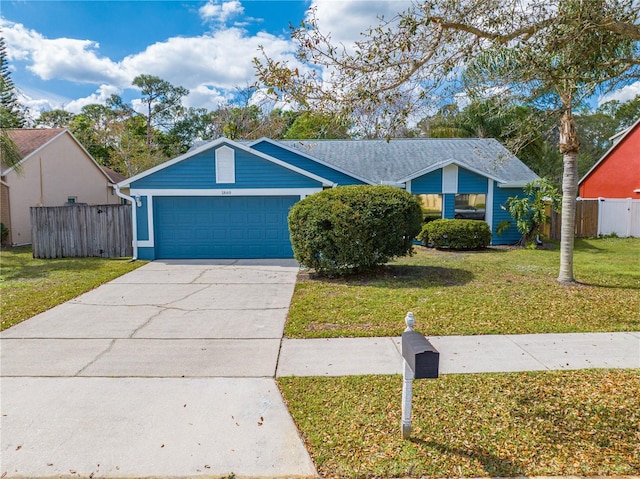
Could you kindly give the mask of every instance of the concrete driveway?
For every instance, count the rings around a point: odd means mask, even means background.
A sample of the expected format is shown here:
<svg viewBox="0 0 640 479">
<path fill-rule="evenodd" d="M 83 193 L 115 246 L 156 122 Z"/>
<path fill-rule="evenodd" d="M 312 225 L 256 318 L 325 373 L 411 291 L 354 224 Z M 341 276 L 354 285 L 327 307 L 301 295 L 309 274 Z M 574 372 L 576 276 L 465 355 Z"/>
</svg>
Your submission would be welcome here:
<svg viewBox="0 0 640 479">
<path fill-rule="evenodd" d="M 222 475 L 286 477 L 315 476 L 315 470 L 274 382 L 283 329 L 299 266 L 292 260 L 156 261 L 1 333 L 2 473 L 5 477 L 99 476 L 218 476 Z"/>
</svg>

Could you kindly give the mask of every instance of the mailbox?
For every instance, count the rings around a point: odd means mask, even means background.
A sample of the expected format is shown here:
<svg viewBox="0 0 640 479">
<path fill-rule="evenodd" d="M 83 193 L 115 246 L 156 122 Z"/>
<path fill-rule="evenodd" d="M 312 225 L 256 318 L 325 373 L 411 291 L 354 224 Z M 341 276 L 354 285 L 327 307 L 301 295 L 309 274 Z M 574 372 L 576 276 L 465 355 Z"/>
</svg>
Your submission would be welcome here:
<svg viewBox="0 0 640 479">
<path fill-rule="evenodd" d="M 439 353 L 423 335 L 415 331 L 406 331 L 402 333 L 402 355 L 413 371 L 415 379 L 438 378 L 439 357 Z"/>
</svg>

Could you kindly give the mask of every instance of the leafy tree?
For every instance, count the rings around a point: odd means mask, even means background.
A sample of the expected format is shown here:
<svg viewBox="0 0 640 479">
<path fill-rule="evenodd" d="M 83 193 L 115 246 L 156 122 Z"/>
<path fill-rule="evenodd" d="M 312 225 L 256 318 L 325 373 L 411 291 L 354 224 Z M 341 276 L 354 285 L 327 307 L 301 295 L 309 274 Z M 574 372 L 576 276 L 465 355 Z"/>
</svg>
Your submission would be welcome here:
<svg viewBox="0 0 640 479">
<path fill-rule="evenodd" d="M 269 125 L 268 131 L 263 135 L 273 139 L 283 139 L 288 131 L 300 115 L 298 111 L 288 110 L 274 109 L 269 112 L 267 121 Z"/>
<path fill-rule="evenodd" d="M 393 113 L 400 99 L 405 98 L 404 117 L 426 102 L 437 105 L 441 96 L 449 97 L 463 86 L 483 97 L 505 93 L 541 110 L 557 113 L 559 148 L 563 156 L 563 200 L 559 283 L 573 283 L 573 257 L 575 206 L 577 187 L 577 156 L 580 144 L 573 114 L 574 109 L 597 90 L 606 91 L 639 77 L 640 10 L 636 0 L 541 0 L 534 2 L 515 0 L 443 0 L 415 3 L 406 11 L 366 32 L 353 51 L 333 45 L 330 36 L 322 33 L 314 16 L 292 31 L 292 37 L 298 44 L 297 59 L 305 68 L 294 67 L 267 57 L 255 60 L 258 77 L 270 93 L 304 106 L 350 114 L 356 111 L 377 111 L 392 123 L 400 121 Z"/>
<path fill-rule="evenodd" d="M 349 137 L 348 133 L 349 125 L 336 118 L 326 115 L 310 112 L 304 112 L 297 118 L 289 128 L 284 136 L 285 139 L 343 139 Z"/>
<path fill-rule="evenodd" d="M 0 128 L 21 128 L 25 126 L 26 121 L 24 109 L 18 100 L 15 86 L 10 76 L 5 43 L 4 38 L 0 35 Z"/>
<path fill-rule="evenodd" d="M 533 115 L 532 108 L 515 104 L 511 99 L 473 99 L 467 106 L 460 110 L 455 103 L 445 105 L 434 115 L 423 118 L 417 125 L 417 135 L 422 137 L 437 138 L 496 138 L 540 176 L 548 176 L 559 183 L 561 178 L 561 159 L 549 146 L 550 139 L 543 131 L 552 127 L 546 125 L 542 131 L 539 124 L 528 121 Z M 544 117 L 544 113 L 536 111 L 535 116 Z"/>
<path fill-rule="evenodd" d="M 523 235 L 521 241 L 523 245 L 536 247 L 535 246 L 541 236 L 542 228 L 550 220 L 546 213 L 548 203 L 553 211 L 560 211 L 562 198 L 557 188 L 552 182 L 547 179 L 542 179 L 527 184 L 524 188 L 524 197 L 511 197 L 507 199 L 506 206 L 509 213 L 515 221 L 517 229 Z M 511 222 L 507 220 L 499 225 L 497 229 L 498 234 L 509 226 Z"/>
<path fill-rule="evenodd" d="M 582 177 L 608 149 L 611 144 L 610 137 L 616 133 L 617 125 L 615 118 L 600 111 L 597 111 L 592 113 L 588 112 L 576 115 L 576 128 L 581 141 L 577 159 L 578 163 L 578 176 Z"/>
<path fill-rule="evenodd" d="M 277 109 L 267 113 L 258 105 L 248 103 L 242 106 L 227 104 L 219 106 L 217 110 L 211 112 L 212 132 L 216 133 L 214 137 L 224 136 L 235 140 L 242 139 L 246 140 L 257 139 L 265 136 L 276 139 L 283 137 L 288 129 L 294 122 L 298 114 L 294 112 L 284 111 Z"/>
<path fill-rule="evenodd" d="M 76 115 L 73 113 L 60 109 L 54 109 L 54 110 L 42 112 L 35 123 L 37 126 L 41 126 L 49 128 L 69 128 Z"/>
<path fill-rule="evenodd" d="M 195 141 L 202 140 L 212 140 L 218 137 L 216 129 L 213 120 L 213 114 L 204 108 L 194 108 L 192 107 L 185 110 L 181 117 L 167 134 L 167 138 L 170 145 L 176 145 L 179 149 L 178 154 L 185 153 L 192 145 Z"/>
<path fill-rule="evenodd" d="M 10 77 L 6 52 L 6 47 L 4 42 L 4 38 L 0 35 L 0 164 L 9 167 L 18 165 L 22 158 L 18 148 L 6 130 L 9 128 L 22 128 L 26 122 L 24 110 L 19 103 L 17 97 L 14 84 Z"/>
<path fill-rule="evenodd" d="M 144 117 L 138 115 L 124 117 L 109 125 L 110 142 L 109 146 L 111 167 L 126 176 L 133 176 L 166 160 L 167 158 L 163 156 L 160 150 L 153 148 L 149 148 L 146 143 L 146 135 L 147 125 Z"/>
<path fill-rule="evenodd" d="M 152 148 L 154 127 L 166 130 L 170 129 L 183 111 L 182 98 L 190 93 L 188 90 L 180 86 L 175 86 L 167 81 L 155 76 L 143 74 L 134 78 L 132 85 L 139 87 L 143 96 L 140 100 L 145 106 L 146 132 L 146 144 L 148 149 Z"/>
<path fill-rule="evenodd" d="M 607 102 L 600 106 L 597 111 L 613 117 L 617 123 L 617 131 L 623 130 L 633 125 L 640 117 L 640 94 L 629 101 L 622 103 L 616 100 Z"/>
</svg>

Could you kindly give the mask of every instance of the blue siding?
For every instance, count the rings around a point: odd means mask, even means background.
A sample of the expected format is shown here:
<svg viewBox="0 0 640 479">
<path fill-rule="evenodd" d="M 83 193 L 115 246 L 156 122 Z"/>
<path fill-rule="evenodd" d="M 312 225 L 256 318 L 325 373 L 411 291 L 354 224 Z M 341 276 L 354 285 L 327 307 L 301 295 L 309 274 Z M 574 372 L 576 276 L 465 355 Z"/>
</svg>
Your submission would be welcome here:
<svg viewBox="0 0 640 479">
<path fill-rule="evenodd" d="M 500 188 L 496 186 L 494 189 L 493 222 L 492 234 L 493 236 L 492 245 L 508 245 L 517 243 L 520 239 L 522 235 L 515 226 L 515 222 L 509 213 L 500 206 L 506 206 L 506 202 L 509 197 L 523 197 L 524 194 L 521 188 L 509 189 Z M 496 231 L 497 227 L 504 220 L 511 221 L 512 225 L 499 236 Z"/>
<path fill-rule="evenodd" d="M 142 260 L 154 260 L 156 259 L 155 252 L 155 248 L 151 247 L 139 247 L 138 250 L 138 258 Z"/>
<path fill-rule="evenodd" d="M 263 153 L 267 154 L 287 163 L 324 178 L 341 185 L 356 185 L 365 183 L 355 178 L 297 154 L 279 146 L 266 141 L 263 141 L 251 147 Z"/>
<path fill-rule="evenodd" d="M 442 168 L 429 173 L 412 180 L 411 183 L 411 192 L 414 194 L 440 194 L 442 191 Z"/>
<path fill-rule="evenodd" d="M 458 168 L 458 193 L 464 194 L 469 193 L 482 193 L 486 194 L 488 191 L 488 180 L 486 177 L 462 168 Z"/>
<path fill-rule="evenodd" d="M 307 177 L 245 151 L 235 148 L 235 167 L 236 175 L 234 184 L 216 183 L 215 159 L 215 147 L 197 155 L 160 170 L 131 184 L 131 189 L 206 189 L 269 188 L 316 188 L 321 186 L 320 182 Z"/>
<path fill-rule="evenodd" d="M 443 218 L 453 219 L 455 214 L 455 194 L 443 194 Z"/>
<path fill-rule="evenodd" d="M 137 239 L 140 241 L 149 240 L 149 231 L 148 210 L 147 206 L 148 204 L 148 200 L 147 196 L 141 196 L 140 198 L 142 206 L 138 208 L 135 202 L 133 206 L 136 210 Z"/>
</svg>

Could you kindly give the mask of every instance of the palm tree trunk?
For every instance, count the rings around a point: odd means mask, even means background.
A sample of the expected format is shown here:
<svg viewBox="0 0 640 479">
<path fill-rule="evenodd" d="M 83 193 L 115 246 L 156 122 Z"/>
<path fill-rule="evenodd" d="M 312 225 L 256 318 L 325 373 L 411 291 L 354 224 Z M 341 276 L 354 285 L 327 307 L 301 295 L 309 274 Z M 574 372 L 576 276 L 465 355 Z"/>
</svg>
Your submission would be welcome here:
<svg viewBox="0 0 640 479">
<path fill-rule="evenodd" d="M 575 228 L 576 199 L 578 188 L 577 155 L 579 148 L 579 143 L 575 127 L 575 121 L 569 109 L 562 117 L 561 123 L 559 147 L 563 155 L 563 169 L 561 227 L 560 258 L 560 264 L 559 275 L 557 279 L 560 283 L 574 283 L 573 266 L 573 259 Z"/>
</svg>

